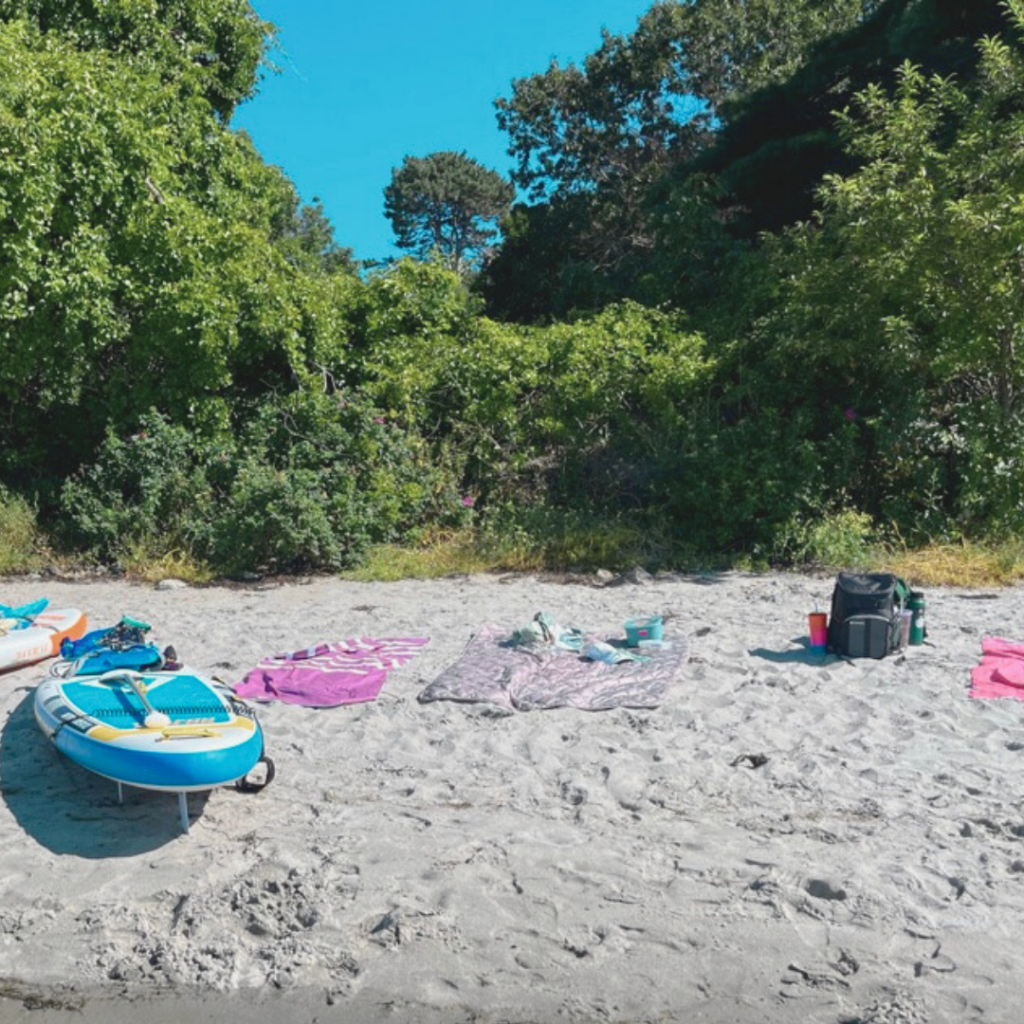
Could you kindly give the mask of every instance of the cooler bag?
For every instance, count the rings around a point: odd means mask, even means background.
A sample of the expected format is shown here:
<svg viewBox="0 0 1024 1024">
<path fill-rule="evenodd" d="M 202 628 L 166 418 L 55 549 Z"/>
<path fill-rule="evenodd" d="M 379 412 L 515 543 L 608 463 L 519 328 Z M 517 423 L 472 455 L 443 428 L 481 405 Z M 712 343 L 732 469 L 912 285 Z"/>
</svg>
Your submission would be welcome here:
<svg viewBox="0 0 1024 1024">
<path fill-rule="evenodd" d="M 894 575 L 887 573 L 843 573 L 838 576 L 833 593 L 831 613 L 828 629 L 828 648 L 836 654 L 850 658 L 867 657 L 880 659 L 899 647 L 900 627 L 900 616 L 908 591 L 905 584 Z"/>
</svg>

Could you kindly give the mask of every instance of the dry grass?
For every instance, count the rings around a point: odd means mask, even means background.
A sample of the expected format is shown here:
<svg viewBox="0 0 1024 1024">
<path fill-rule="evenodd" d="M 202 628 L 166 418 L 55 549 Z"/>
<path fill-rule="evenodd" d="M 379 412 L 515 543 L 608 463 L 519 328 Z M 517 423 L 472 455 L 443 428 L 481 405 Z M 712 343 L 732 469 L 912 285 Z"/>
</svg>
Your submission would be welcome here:
<svg viewBox="0 0 1024 1024">
<path fill-rule="evenodd" d="M 510 545 L 499 547 L 482 539 L 471 530 L 455 532 L 430 534 L 415 546 L 382 545 L 372 548 L 361 565 L 342 574 L 343 578 L 359 581 L 381 581 L 390 582 L 406 579 L 436 578 L 454 574 L 474 574 L 495 571 L 534 571 L 544 568 L 543 552 L 520 549 Z"/>
<path fill-rule="evenodd" d="M 410 578 L 435 578 L 447 575 L 505 571 L 532 572 L 565 570 L 567 566 L 619 569 L 642 563 L 665 568 L 686 568 L 674 559 L 663 559 L 649 547 L 641 551 L 634 534 L 607 532 L 586 536 L 579 533 L 537 541 L 521 535 L 503 540 L 466 531 L 433 535 L 414 547 L 389 545 L 373 548 L 362 565 L 344 574 L 345 578 L 362 581 L 394 581 Z M 1008 586 L 1024 581 L 1024 541 L 994 543 L 968 542 L 957 544 L 935 544 L 913 550 L 902 547 L 877 548 L 865 557 L 865 565 L 880 571 L 891 571 L 916 586 L 978 588 Z M 737 568 L 747 567 L 743 559 L 734 559 L 731 564 Z M 853 568 L 849 564 L 832 568 Z"/>
<path fill-rule="evenodd" d="M 953 586 L 973 588 L 1011 585 L 1024 580 L 1024 542 L 1013 541 L 988 544 L 976 542 L 965 542 L 958 544 L 935 544 L 916 550 L 894 550 L 881 555 L 882 567 L 900 576 L 915 585 L 926 586 Z"/>
<path fill-rule="evenodd" d="M 571 517 L 554 517 L 502 527 L 491 524 L 482 529 L 427 533 L 418 545 L 384 545 L 373 548 L 359 566 L 342 574 L 343 578 L 360 581 L 393 581 L 410 578 L 436 578 L 448 575 L 494 572 L 592 572 L 598 569 L 621 571 L 638 565 L 650 568 L 706 568 L 706 559 L 697 564 L 691 551 L 673 543 L 672 539 L 636 525 L 610 520 L 577 521 Z M 716 560 L 724 568 L 728 560 Z"/>
</svg>

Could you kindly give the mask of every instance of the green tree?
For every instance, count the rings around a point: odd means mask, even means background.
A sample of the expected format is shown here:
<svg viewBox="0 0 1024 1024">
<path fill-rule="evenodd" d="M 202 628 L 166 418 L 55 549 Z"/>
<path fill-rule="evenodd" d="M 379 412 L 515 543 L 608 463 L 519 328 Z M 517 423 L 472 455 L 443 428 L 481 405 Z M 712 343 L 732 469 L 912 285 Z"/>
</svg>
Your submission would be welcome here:
<svg viewBox="0 0 1024 1024">
<path fill-rule="evenodd" d="M 980 39 L 1003 28 L 1001 5 L 995 1 L 965 4 L 962 0 L 863 0 L 863 17 L 837 19 L 837 29 L 807 44 L 798 66 L 785 62 L 786 75 L 762 75 L 748 87 L 733 92 L 720 106 L 721 124 L 711 144 L 698 161 L 699 169 L 718 175 L 732 204 L 743 213 L 734 220 L 734 231 L 748 237 L 780 229 L 809 216 L 814 206 L 816 189 L 825 174 L 851 171 L 858 161 L 839 136 L 833 115 L 872 83 L 891 88 L 902 63 L 908 60 L 930 73 L 957 74 L 969 80 L 974 76 Z M 815 4 L 809 4 L 806 13 L 812 18 Z"/>
<path fill-rule="evenodd" d="M 499 127 L 509 134 L 509 153 L 516 162 L 512 180 L 535 201 L 616 186 L 642 189 L 654 172 L 678 155 L 692 152 L 692 134 L 686 124 L 696 109 L 683 103 L 683 82 L 679 43 L 688 8 L 682 2 L 656 3 L 629 37 L 603 32 L 601 46 L 581 63 L 562 66 L 554 60 L 544 72 L 513 80 L 511 96 L 495 101 Z"/>
<path fill-rule="evenodd" d="M 1024 304 L 1024 173 L 1018 149 L 1024 128 L 1024 3 L 1014 0 L 1009 6 L 1017 39 L 990 37 L 982 41 L 976 83 L 933 75 L 904 64 L 893 95 L 875 84 L 860 93 L 839 119 L 839 134 L 860 168 L 847 176 L 829 175 L 819 192 L 821 208 L 813 221 L 792 231 L 775 256 L 781 300 L 766 326 L 775 343 L 777 362 L 797 366 L 834 398 L 834 409 L 856 409 L 860 461 L 852 478 L 866 504 L 906 522 L 910 511 L 956 515 L 963 526 L 1024 525 L 1024 337 L 1021 314 Z"/>
<path fill-rule="evenodd" d="M 288 207 L 283 213 L 281 223 L 275 226 L 275 240 L 277 247 L 285 256 L 289 263 L 310 273 L 329 274 L 339 272 L 354 274 L 356 270 L 351 248 L 340 246 L 335 239 L 333 226 L 325 213 L 319 197 L 314 196 L 312 204 L 301 204 L 298 195 L 294 194 Z"/>
<path fill-rule="evenodd" d="M 24 466 L 49 464 L 58 450 L 65 469 L 90 454 L 109 424 L 127 425 L 150 406 L 205 426 L 224 425 L 232 398 L 259 389 L 290 386 L 334 361 L 343 335 L 340 321 L 351 282 L 340 276 L 313 277 L 290 265 L 274 244 L 275 230 L 295 197 L 290 182 L 261 160 L 248 139 L 220 124 L 203 98 L 182 96 L 175 83 L 144 62 L 139 66 L 103 50 L 81 51 L 20 21 L 0 25 L 0 376 L 0 411 L 11 432 L 1 458 Z M 39 415 L 47 415 L 47 432 L 37 431 Z"/>
<path fill-rule="evenodd" d="M 502 240 L 496 255 L 484 265 L 473 286 L 483 296 L 490 314 L 496 318 L 524 323 L 544 322 L 571 316 L 575 311 L 597 309 L 628 291 L 631 279 L 629 266 L 614 277 L 606 270 L 600 272 L 588 247 L 591 207 L 589 195 L 581 194 L 561 200 L 534 204 L 517 204 L 502 224 Z"/>
<path fill-rule="evenodd" d="M 646 301 L 691 300 L 708 285 L 709 269 L 718 263 L 730 204 L 715 181 L 688 182 L 696 160 L 715 143 L 719 120 L 731 99 L 787 77 L 823 36 L 853 23 L 870 5 L 870 0 L 660 0 L 649 9 L 629 36 L 604 33 L 600 47 L 579 65 L 553 63 L 545 72 L 513 81 L 511 96 L 496 101 L 498 124 L 509 135 L 509 152 L 515 161 L 513 179 L 538 206 L 518 211 L 483 285 L 491 308 L 498 315 L 533 318 L 538 312 L 559 315 L 626 295 Z M 531 270 L 530 249 L 546 253 L 543 282 Z M 514 283 L 520 274 L 526 275 L 520 296 Z M 707 199 L 716 190 L 721 197 L 712 205 Z M 704 252 L 702 239 L 713 245 Z"/>
<path fill-rule="evenodd" d="M 537 205 L 529 211 L 518 211 L 483 285 L 495 315 L 536 318 L 594 306 L 617 296 L 692 304 L 719 289 L 713 277 L 728 261 L 729 238 L 753 242 L 763 231 L 777 231 L 811 214 L 816 188 L 826 173 L 853 171 L 857 158 L 844 149 L 832 115 L 873 80 L 889 86 L 902 59 L 911 59 L 928 71 L 973 75 L 978 39 L 1001 28 L 1000 4 L 939 0 L 664 0 L 653 5 L 630 36 L 605 35 L 599 48 L 578 65 L 552 65 L 546 72 L 516 80 L 508 97 L 497 101 L 498 122 L 508 133 L 514 180 Z M 546 255 L 546 281 L 538 282 L 529 259 L 532 247 Z M 515 286 L 520 274 L 525 274 L 521 296 Z"/>
<path fill-rule="evenodd" d="M 237 104 L 253 93 L 267 44 L 273 39 L 273 26 L 259 17 L 247 0 L 108 0 L 99 4 L 90 0 L 0 0 L 0 22 L 25 18 L 45 33 L 52 33 L 64 43 L 86 51 L 102 49 L 123 56 L 136 67 L 146 65 L 175 80 L 182 87 L 205 97 L 222 118 L 228 120 Z"/>
<path fill-rule="evenodd" d="M 680 25 L 679 50 L 684 67 L 682 82 L 684 88 L 707 101 L 719 116 L 726 116 L 730 102 L 759 89 L 785 81 L 805 63 L 813 49 L 822 40 L 850 29 L 879 6 L 880 0 L 712 0 L 695 0 L 686 10 Z"/>
<path fill-rule="evenodd" d="M 495 101 L 499 126 L 509 134 L 509 152 L 517 162 L 513 180 L 535 200 L 612 187 L 625 204 L 627 188 L 640 194 L 662 170 L 692 156 L 697 146 L 710 140 L 702 113 L 709 109 L 718 116 L 728 100 L 790 77 L 820 39 L 850 27 L 876 4 L 870 0 L 658 0 L 640 20 L 634 32 L 627 36 L 604 33 L 600 47 L 580 64 L 561 66 L 554 60 L 545 72 L 513 81 L 511 96 Z"/>
<path fill-rule="evenodd" d="M 424 257 L 436 249 L 448 268 L 461 274 L 482 256 L 484 248 L 497 234 L 496 222 L 507 212 L 514 197 L 514 188 L 498 174 L 460 152 L 441 151 L 422 158 L 406 157 L 401 167 L 393 170 L 391 183 L 384 190 L 386 215 L 391 222 L 399 246 Z"/>
<path fill-rule="evenodd" d="M 698 105 L 685 95 L 679 45 L 688 12 L 686 3 L 656 3 L 629 37 L 604 33 L 600 47 L 580 64 L 561 65 L 554 60 L 545 72 L 514 80 L 510 97 L 495 102 L 499 127 L 509 135 L 509 154 L 515 161 L 512 179 L 532 201 L 567 205 L 571 209 L 534 221 L 539 228 L 555 221 L 576 220 L 580 232 L 564 240 L 572 245 L 565 261 L 581 269 L 588 264 L 597 275 L 615 275 L 634 254 L 652 251 L 654 241 L 645 206 L 649 188 L 667 169 L 693 155 L 704 131 Z"/>
</svg>

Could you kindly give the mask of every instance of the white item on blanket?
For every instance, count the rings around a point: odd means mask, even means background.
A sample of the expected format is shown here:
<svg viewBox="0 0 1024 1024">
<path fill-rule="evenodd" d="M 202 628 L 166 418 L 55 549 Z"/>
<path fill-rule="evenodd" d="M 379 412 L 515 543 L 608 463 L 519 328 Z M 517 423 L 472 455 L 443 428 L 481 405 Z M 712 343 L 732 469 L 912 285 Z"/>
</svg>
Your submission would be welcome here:
<svg viewBox="0 0 1024 1024">
<path fill-rule="evenodd" d="M 617 648 L 610 644 L 602 641 L 592 640 L 585 645 L 582 652 L 583 656 L 593 661 L 597 661 L 609 664 L 618 664 L 625 661 L 638 661 L 643 659 L 621 648 Z"/>
</svg>

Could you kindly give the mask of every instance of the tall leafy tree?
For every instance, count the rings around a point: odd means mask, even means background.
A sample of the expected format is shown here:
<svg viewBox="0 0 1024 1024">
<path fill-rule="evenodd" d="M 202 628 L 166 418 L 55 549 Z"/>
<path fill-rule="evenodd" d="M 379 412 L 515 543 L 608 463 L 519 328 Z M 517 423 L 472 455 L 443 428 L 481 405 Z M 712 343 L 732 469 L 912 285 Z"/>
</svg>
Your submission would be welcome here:
<svg viewBox="0 0 1024 1024">
<path fill-rule="evenodd" d="M 497 222 L 508 210 L 514 197 L 514 188 L 496 172 L 485 167 L 462 152 L 441 151 L 422 158 L 406 157 L 401 167 L 393 170 L 391 183 L 385 189 L 385 212 L 392 224 L 398 245 L 422 257 L 437 250 L 447 267 L 460 274 L 482 256 L 484 248 L 497 234 Z"/>
<path fill-rule="evenodd" d="M 273 36 L 273 26 L 259 17 L 247 0 L 108 0 L 99 4 L 93 0 L 0 0 L 0 22 L 24 18 L 45 33 L 54 33 L 65 44 L 84 50 L 105 50 L 125 57 L 136 67 L 144 64 L 159 70 L 162 77 L 173 79 L 181 87 L 204 96 L 223 119 L 228 119 L 237 105 L 253 93 L 267 46 Z"/>
<path fill-rule="evenodd" d="M 826 173 L 846 173 L 854 168 L 857 156 L 843 145 L 833 116 L 871 83 L 893 86 L 899 66 L 908 59 L 928 72 L 973 76 L 978 57 L 977 41 L 1003 27 L 1001 3 L 964 3 L 960 0 L 865 0 L 863 16 L 824 36 L 807 48 L 803 61 L 786 76 L 766 79 L 758 87 L 733 94 L 722 107 L 723 120 L 712 144 L 700 159 L 700 169 L 720 176 L 732 203 L 743 212 L 735 222 L 736 231 L 749 236 L 779 229 L 810 215 L 816 188 Z"/>
<path fill-rule="evenodd" d="M 517 267 L 528 267 L 528 249 L 533 242 L 547 250 L 553 241 L 562 255 L 548 277 L 562 284 L 544 289 L 560 298 L 547 312 L 555 314 L 623 294 L 646 299 L 688 295 L 688 287 L 673 289 L 665 274 L 665 240 L 687 236 L 698 205 L 701 211 L 700 236 L 718 236 L 714 221 L 726 219 L 694 201 L 695 192 L 712 192 L 706 186 L 666 188 L 666 181 L 688 177 L 695 159 L 714 143 L 718 123 L 735 98 L 787 77 L 823 36 L 854 23 L 874 0 L 658 0 L 628 36 L 604 34 L 600 47 L 579 65 L 553 63 L 545 72 L 513 81 L 511 96 L 496 101 L 498 123 L 508 134 L 514 181 L 536 202 L 551 205 L 550 214 L 521 211 L 489 276 L 488 294 L 495 313 L 515 316 L 525 305 L 508 289 Z M 704 278 L 719 254 L 699 254 L 694 274 L 670 257 L 687 281 Z M 558 222 L 579 227 L 552 240 L 537 233 Z M 540 294 L 529 282 L 526 304 L 534 309 Z"/>
<path fill-rule="evenodd" d="M 275 225 L 275 240 L 278 248 L 292 265 L 312 273 L 330 274 L 335 272 L 354 273 L 356 269 L 351 248 L 340 246 L 335 239 L 334 228 L 324 210 L 321 200 L 315 195 L 311 204 L 301 204 L 298 195 L 293 193 L 291 200 L 279 224 Z"/>
<path fill-rule="evenodd" d="M 509 134 L 509 151 L 517 163 L 513 178 L 535 201 L 610 186 L 641 190 L 669 164 L 693 155 L 695 142 L 708 140 L 701 114 L 709 110 L 719 116 L 729 100 L 788 78 L 822 38 L 849 28 L 877 4 L 871 0 L 657 0 L 629 36 L 604 33 L 600 47 L 579 65 L 553 62 L 545 72 L 513 81 L 511 96 L 495 101 L 499 126 Z"/>
<path fill-rule="evenodd" d="M 0 364 L 0 413 L 11 432 L 3 457 L 42 465 L 56 447 L 66 467 L 90 452 L 109 423 L 124 425 L 150 406 L 199 424 L 223 423 L 232 398 L 256 389 L 292 384 L 336 347 L 344 276 L 314 277 L 291 265 L 274 242 L 295 201 L 293 187 L 277 169 L 264 164 L 246 136 L 227 129 L 200 97 L 182 95 L 178 83 L 144 60 L 139 66 L 105 50 L 82 50 L 21 21 L 0 24 Z M 45 436 L 36 429 L 40 413 L 48 416 Z"/>
<path fill-rule="evenodd" d="M 519 319 L 535 319 L 597 306 L 630 291 L 628 282 L 639 276 L 641 262 L 653 253 L 656 237 L 646 208 L 649 189 L 670 167 L 692 156 L 706 127 L 699 115 L 699 105 L 683 96 L 678 43 L 687 8 L 682 3 L 657 3 L 630 36 L 603 35 L 601 46 L 578 65 L 552 63 L 546 71 L 513 81 L 511 95 L 495 102 L 499 126 L 508 133 L 513 179 L 535 205 L 519 206 L 505 228 L 503 245 L 484 273 L 483 289 L 494 314 Z M 535 260 L 532 249 L 544 255 Z"/>
<path fill-rule="evenodd" d="M 604 188 L 642 189 L 652 173 L 677 154 L 689 152 L 692 136 L 687 124 L 696 109 L 683 103 L 683 84 L 679 45 L 687 12 L 686 4 L 656 3 L 629 37 L 604 32 L 600 47 L 579 65 L 552 62 L 546 71 L 513 81 L 511 96 L 495 101 L 498 125 L 509 134 L 509 153 L 516 162 L 512 180 L 535 201 Z"/>
<path fill-rule="evenodd" d="M 903 66 L 892 94 L 876 84 L 859 93 L 838 121 L 843 144 L 861 166 L 849 174 L 828 176 L 818 193 L 821 206 L 813 220 L 791 231 L 775 257 L 779 305 L 765 322 L 779 365 L 790 364 L 823 382 L 820 394 L 831 393 L 835 408 L 855 410 L 865 464 L 854 478 L 863 497 L 895 515 L 894 505 L 942 508 L 959 516 L 961 525 L 1002 524 L 1017 530 L 1024 524 L 1024 331 L 1020 312 L 1024 307 L 1024 168 L 1019 151 L 1024 128 L 1024 2 L 1011 0 L 1012 33 L 982 40 L 976 82 L 925 73 L 909 63 Z"/>
<path fill-rule="evenodd" d="M 680 25 L 679 50 L 683 66 L 682 83 L 684 88 L 706 100 L 720 117 L 727 117 L 730 103 L 752 92 L 786 80 L 803 65 L 819 41 L 851 28 L 878 7 L 880 0 L 697 0 L 686 6 Z"/>
<path fill-rule="evenodd" d="M 530 323 L 565 317 L 580 309 L 598 309 L 621 294 L 616 287 L 629 275 L 626 267 L 621 277 L 613 279 L 607 271 L 601 272 L 581 241 L 589 237 L 591 208 L 588 196 L 581 194 L 561 200 L 531 205 L 518 204 L 502 224 L 502 241 L 497 254 L 485 264 L 473 286 L 483 295 L 491 314 L 501 319 Z"/>
</svg>

